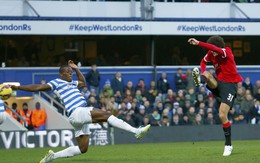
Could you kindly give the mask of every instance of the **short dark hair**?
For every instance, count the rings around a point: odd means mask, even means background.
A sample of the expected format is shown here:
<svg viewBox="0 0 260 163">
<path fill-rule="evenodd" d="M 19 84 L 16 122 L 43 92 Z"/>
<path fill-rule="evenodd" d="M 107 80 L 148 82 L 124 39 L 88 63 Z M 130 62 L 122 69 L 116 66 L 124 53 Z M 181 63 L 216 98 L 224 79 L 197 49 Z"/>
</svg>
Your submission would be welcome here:
<svg viewBox="0 0 260 163">
<path fill-rule="evenodd" d="M 221 36 L 215 35 L 216 36 L 211 36 L 207 41 L 207 43 L 209 43 L 214 45 L 220 48 L 224 48 L 225 47 L 225 43 L 223 38 Z"/>
<path fill-rule="evenodd" d="M 65 70 L 65 69 L 69 67 L 68 65 L 62 65 L 61 67 L 60 65 L 59 72 L 59 73 L 63 73 Z"/>
</svg>

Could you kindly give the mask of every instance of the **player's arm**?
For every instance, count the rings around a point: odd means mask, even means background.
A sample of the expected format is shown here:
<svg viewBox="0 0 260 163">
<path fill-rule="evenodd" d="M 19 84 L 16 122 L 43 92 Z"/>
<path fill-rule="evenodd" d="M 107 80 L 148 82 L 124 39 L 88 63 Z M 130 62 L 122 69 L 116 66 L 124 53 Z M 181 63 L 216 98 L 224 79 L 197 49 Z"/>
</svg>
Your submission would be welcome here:
<svg viewBox="0 0 260 163">
<path fill-rule="evenodd" d="M 204 72 L 206 69 L 207 63 L 211 62 L 212 60 L 212 51 L 208 51 L 207 53 L 203 58 L 200 63 L 201 73 L 205 73 Z"/>
<path fill-rule="evenodd" d="M 207 43 L 200 41 L 199 41 L 194 38 L 191 38 L 187 41 L 192 45 L 197 45 L 211 51 L 213 51 L 224 56 L 225 55 L 226 55 L 225 51 L 223 49 L 216 46 L 212 44 Z"/>
<path fill-rule="evenodd" d="M 49 91 L 51 90 L 51 86 L 47 84 L 30 84 L 28 85 L 23 85 L 19 86 L 11 85 L 11 88 L 14 90 L 20 90 L 32 92 L 41 91 Z"/>
<path fill-rule="evenodd" d="M 76 64 L 74 64 L 74 63 L 71 59 L 70 61 L 69 59 L 68 64 L 73 70 L 75 70 L 78 80 L 78 88 L 80 88 L 87 85 L 86 84 L 85 78 L 81 72 Z"/>
</svg>

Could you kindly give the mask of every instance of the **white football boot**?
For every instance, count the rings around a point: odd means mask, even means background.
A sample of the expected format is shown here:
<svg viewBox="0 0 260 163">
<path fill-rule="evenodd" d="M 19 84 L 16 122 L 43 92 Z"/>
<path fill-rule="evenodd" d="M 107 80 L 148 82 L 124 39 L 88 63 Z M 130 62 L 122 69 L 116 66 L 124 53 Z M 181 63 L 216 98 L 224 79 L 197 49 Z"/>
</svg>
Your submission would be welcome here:
<svg viewBox="0 0 260 163">
<path fill-rule="evenodd" d="M 226 145 L 224 149 L 223 157 L 224 156 L 230 156 L 232 152 L 233 148 L 234 147 L 230 146 Z"/>
<path fill-rule="evenodd" d="M 139 139 L 140 139 L 150 130 L 151 126 L 149 123 L 148 125 L 144 127 L 140 127 L 137 129 L 137 133 L 135 135 L 136 138 Z"/>
</svg>

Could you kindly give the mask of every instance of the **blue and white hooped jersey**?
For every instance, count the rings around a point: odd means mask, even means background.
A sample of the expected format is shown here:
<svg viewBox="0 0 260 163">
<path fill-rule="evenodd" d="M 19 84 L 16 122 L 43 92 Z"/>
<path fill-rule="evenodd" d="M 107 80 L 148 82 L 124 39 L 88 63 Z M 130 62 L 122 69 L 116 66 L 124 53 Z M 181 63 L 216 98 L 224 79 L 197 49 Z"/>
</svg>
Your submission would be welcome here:
<svg viewBox="0 0 260 163">
<path fill-rule="evenodd" d="M 0 99 L 0 112 L 4 112 L 5 110 L 4 101 L 3 103 L 2 99 Z"/>
<path fill-rule="evenodd" d="M 51 88 L 63 102 L 68 113 L 70 114 L 71 112 L 72 111 L 79 107 L 82 107 L 87 105 L 87 103 L 85 99 L 82 95 L 77 87 L 78 85 L 78 81 L 74 81 L 68 82 L 64 80 L 57 78 L 58 79 L 51 80 L 51 81 L 47 83 Z"/>
</svg>

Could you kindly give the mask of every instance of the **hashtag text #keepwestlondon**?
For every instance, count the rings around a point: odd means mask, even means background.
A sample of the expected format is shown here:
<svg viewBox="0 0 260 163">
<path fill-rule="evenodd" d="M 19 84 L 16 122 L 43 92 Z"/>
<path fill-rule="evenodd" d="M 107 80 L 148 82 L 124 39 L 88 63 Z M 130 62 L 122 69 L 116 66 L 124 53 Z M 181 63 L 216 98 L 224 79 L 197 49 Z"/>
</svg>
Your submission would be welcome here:
<svg viewBox="0 0 260 163">
<path fill-rule="evenodd" d="M 199 32 L 217 32 L 221 31 L 232 32 L 245 32 L 246 30 L 246 28 L 245 27 L 241 25 L 233 26 L 220 26 L 214 25 L 210 26 L 204 25 L 193 26 L 183 25 L 178 25 L 177 27 L 177 31 L 194 32 L 194 33 Z"/>
<path fill-rule="evenodd" d="M 138 25 L 123 25 L 119 26 L 111 25 L 94 25 L 96 24 L 86 26 L 77 24 L 72 24 L 69 26 L 69 30 L 72 31 L 84 31 L 88 32 L 97 31 L 141 31 L 143 30 L 142 26 Z"/>
</svg>

